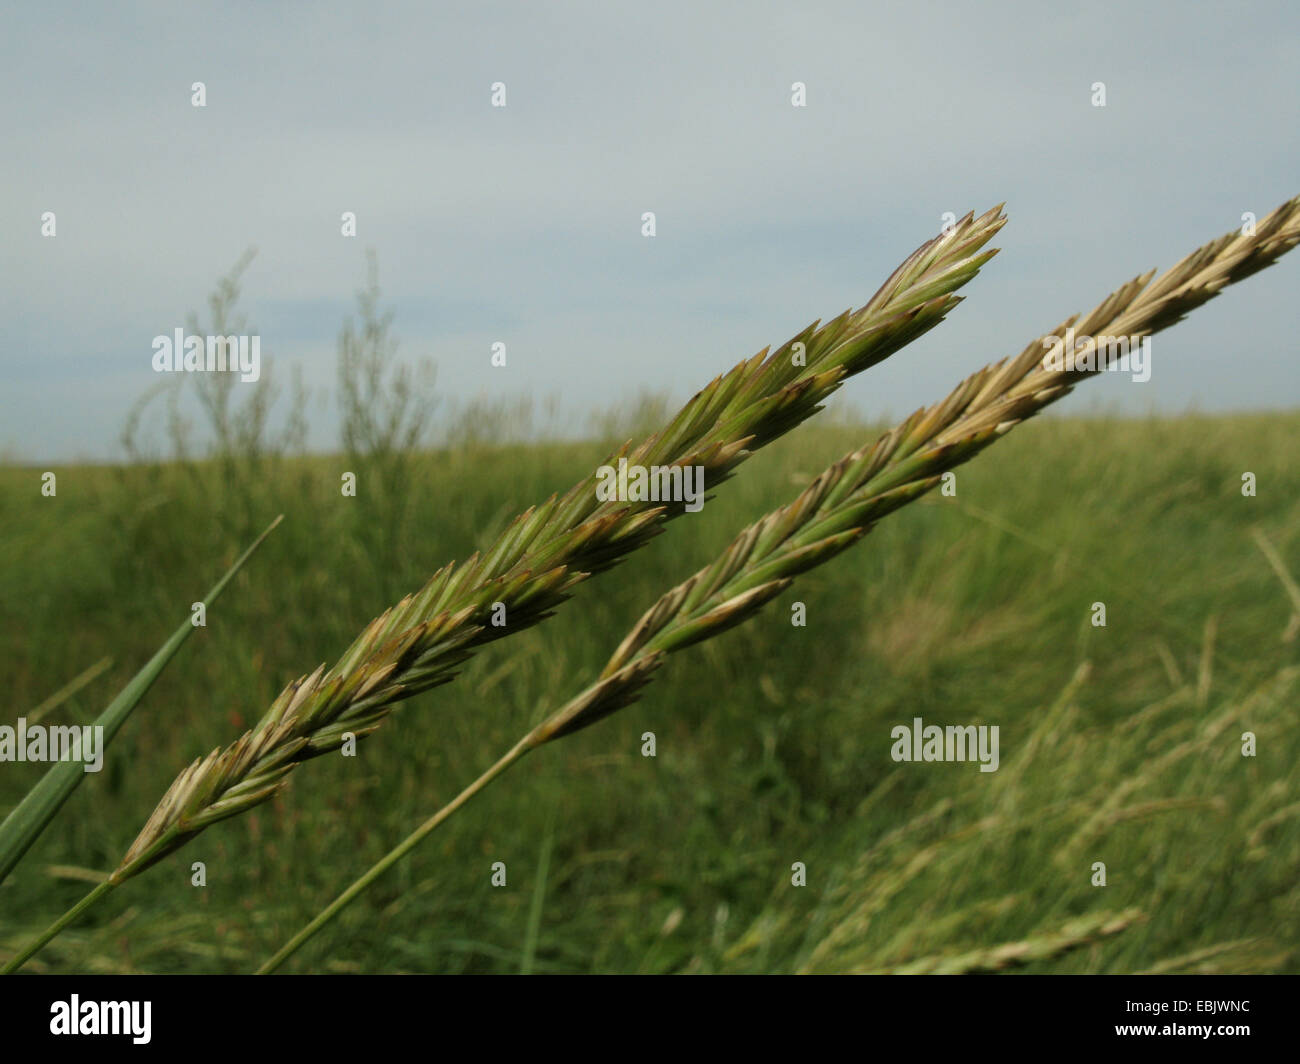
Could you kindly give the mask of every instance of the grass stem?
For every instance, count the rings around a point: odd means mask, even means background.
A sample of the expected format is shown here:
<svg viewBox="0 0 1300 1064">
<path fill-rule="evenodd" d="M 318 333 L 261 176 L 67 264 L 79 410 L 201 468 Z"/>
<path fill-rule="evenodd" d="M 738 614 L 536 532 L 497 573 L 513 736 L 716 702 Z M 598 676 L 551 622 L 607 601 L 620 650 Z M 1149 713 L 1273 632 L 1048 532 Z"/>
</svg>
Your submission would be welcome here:
<svg viewBox="0 0 1300 1064">
<path fill-rule="evenodd" d="M 34 955 L 73 922 L 115 888 L 117 884 L 109 879 L 98 885 L 53 923 L 39 936 L 7 962 L 0 970 L 0 974 L 11 974 L 17 971 Z"/>
<path fill-rule="evenodd" d="M 336 918 L 349 904 L 385 872 L 399 861 L 454 813 L 533 747 L 533 737 L 531 733 L 521 740 L 450 802 L 424 822 L 404 840 L 359 878 L 257 970 L 257 975 L 271 974 L 317 933 Z"/>
</svg>

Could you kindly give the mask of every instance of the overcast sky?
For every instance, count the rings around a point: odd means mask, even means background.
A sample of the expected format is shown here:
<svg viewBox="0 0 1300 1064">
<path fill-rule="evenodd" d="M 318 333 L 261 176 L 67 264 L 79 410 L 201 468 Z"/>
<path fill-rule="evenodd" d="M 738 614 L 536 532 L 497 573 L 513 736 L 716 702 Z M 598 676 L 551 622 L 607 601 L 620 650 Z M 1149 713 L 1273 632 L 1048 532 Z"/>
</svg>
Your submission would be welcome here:
<svg viewBox="0 0 1300 1064">
<path fill-rule="evenodd" d="M 1006 203 L 1010 221 L 995 243 L 1003 249 L 940 328 L 846 386 L 851 403 L 870 414 L 905 414 L 1151 267 L 1167 267 L 1189 250 L 1300 193 L 1300 7 L 1294 3 L 873 4 L 869 3 L 534 3 L 6 5 L 0 26 L 0 456 L 34 462 L 113 458 L 129 406 L 154 384 L 151 339 L 180 327 L 248 246 L 259 250 L 244 278 L 243 306 L 275 376 L 297 363 L 316 397 L 308 411 L 315 448 L 338 446 L 334 391 L 337 332 L 365 278 L 365 249 L 374 248 L 404 357 L 434 359 L 444 396 L 559 395 L 573 411 L 593 411 L 646 390 L 685 397 L 739 359 L 866 300 L 906 254 L 940 228 L 942 215 Z M 1152 379 L 1142 385 L 1112 374 L 1066 400 L 1064 412 L 1274 409 L 1299 405 L 1300 253 L 1231 290 L 1155 341 Z M 357 238 L 340 236 L 341 212 L 357 212 Z M 807 83 L 807 107 L 790 106 L 794 81 Z M 507 368 L 489 364 L 496 340 L 507 343 Z M 642 212 L 656 212 L 657 236 L 641 236 Z M 507 107 L 491 107 L 492 83 L 506 84 Z M 40 235 L 44 211 L 56 212 L 57 236 Z M 206 83 L 207 107 L 191 106 L 193 82 Z M 1105 82 L 1107 107 L 1092 106 L 1092 83 Z"/>
</svg>

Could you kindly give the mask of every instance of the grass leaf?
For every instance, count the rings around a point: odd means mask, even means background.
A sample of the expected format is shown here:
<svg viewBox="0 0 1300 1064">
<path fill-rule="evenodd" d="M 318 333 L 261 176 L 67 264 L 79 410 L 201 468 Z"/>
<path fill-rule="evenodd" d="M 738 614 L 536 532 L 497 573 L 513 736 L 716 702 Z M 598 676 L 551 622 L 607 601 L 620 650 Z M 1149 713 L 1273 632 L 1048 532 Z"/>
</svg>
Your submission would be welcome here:
<svg viewBox="0 0 1300 1064">
<path fill-rule="evenodd" d="M 82 761 L 57 761 L 0 824 L 0 883 L 6 878 L 87 775 Z M 103 744 L 105 748 L 194 629 L 188 616 L 149 661 L 137 673 L 95 721 L 93 726 L 103 728 Z M 236 561 L 204 598 L 205 605 L 209 605 L 217 599 L 229 582 L 283 518 L 278 517 Z M 43 712 L 51 708 L 48 702 L 41 707 Z"/>
</svg>

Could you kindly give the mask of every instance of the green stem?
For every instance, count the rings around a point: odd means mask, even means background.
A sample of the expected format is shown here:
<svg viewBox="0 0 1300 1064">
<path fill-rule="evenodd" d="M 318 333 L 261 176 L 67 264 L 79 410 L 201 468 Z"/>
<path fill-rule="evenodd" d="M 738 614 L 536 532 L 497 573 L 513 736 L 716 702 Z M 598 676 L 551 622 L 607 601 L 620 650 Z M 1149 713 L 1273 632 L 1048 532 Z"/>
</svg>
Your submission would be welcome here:
<svg viewBox="0 0 1300 1064">
<path fill-rule="evenodd" d="M 65 913 L 23 950 L 10 959 L 0 971 L 0 974 L 11 974 L 15 972 L 59 933 L 115 888 L 117 884 L 110 880 L 105 880 Z"/>
<path fill-rule="evenodd" d="M 534 733 L 530 732 L 455 798 L 423 823 L 404 840 L 351 885 L 257 970 L 256 974 L 263 975 L 272 973 L 386 871 L 399 861 L 454 813 L 535 745 Z"/>
<path fill-rule="evenodd" d="M 530 908 L 520 969 L 520 975 L 531 974 L 533 969 L 546 889 L 550 858 L 553 843 L 556 806 L 552 804 L 547 820 L 546 830 L 540 854 L 533 896 Z"/>
</svg>

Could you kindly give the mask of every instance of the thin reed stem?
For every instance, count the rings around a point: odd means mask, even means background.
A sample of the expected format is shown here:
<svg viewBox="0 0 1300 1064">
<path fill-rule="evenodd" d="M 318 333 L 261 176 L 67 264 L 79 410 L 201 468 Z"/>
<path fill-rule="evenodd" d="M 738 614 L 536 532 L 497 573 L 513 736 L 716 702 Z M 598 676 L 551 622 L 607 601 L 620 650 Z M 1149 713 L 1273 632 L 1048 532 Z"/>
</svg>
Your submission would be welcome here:
<svg viewBox="0 0 1300 1064">
<path fill-rule="evenodd" d="M 117 885 L 108 879 L 99 884 L 44 931 L 0 968 L 0 974 L 11 974 L 17 971 L 32 957 L 62 931 L 114 889 Z"/>
<path fill-rule="evenodd" d="M 374 865 L 259 968 L 256 974 L 270 974 L 320 930 L 334 919 L 348 904 L 435 830 L 448 818 L 532 748 L 525 737 L 451 801 L 417 828 L 401 843 Z"/>
</svg>

